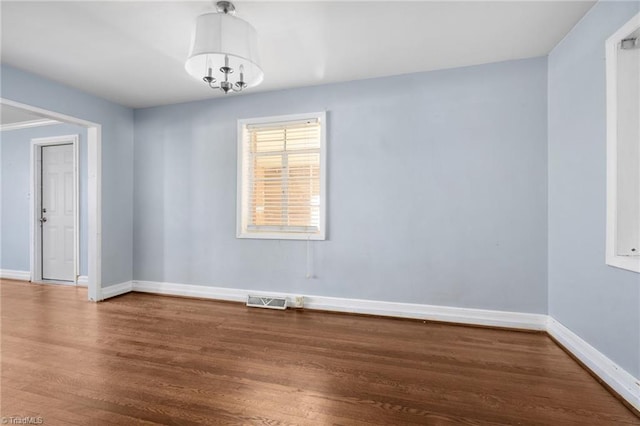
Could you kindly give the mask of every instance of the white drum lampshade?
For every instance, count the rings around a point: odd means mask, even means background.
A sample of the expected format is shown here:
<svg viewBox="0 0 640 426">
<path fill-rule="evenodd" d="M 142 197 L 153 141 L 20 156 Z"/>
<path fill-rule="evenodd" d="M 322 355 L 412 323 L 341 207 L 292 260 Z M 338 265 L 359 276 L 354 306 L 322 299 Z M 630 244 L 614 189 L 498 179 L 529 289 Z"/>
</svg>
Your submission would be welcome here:
<svg viewBox="0 0 640 426">
<path fill-rule="evenodd" d="M 260 84 L 264 75 L 259 63 L 256 31 L 249 23 L 232 15 L 233 5 L 227 2 L 219 2 L 218 7 L 221 13 L 211 12 L 198 16 L 192 40 L 190 53 L 185 65 L 187 72 L 194 77 L 207 83 L 213 88 L 219 88 L 226 93 L 230 91 L 237 91 Z"/>
</svg>

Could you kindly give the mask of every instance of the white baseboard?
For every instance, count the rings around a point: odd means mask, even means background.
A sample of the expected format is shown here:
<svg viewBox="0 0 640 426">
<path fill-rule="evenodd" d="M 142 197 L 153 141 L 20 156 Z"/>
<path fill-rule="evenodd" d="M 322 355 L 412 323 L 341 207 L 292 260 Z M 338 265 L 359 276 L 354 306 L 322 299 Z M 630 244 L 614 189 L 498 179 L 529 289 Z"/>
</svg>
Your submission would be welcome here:
<svg viewBox="0 0 640 426">
<path fill-rule="evenodd" d="M 0 279 L 8 279 L 28 281 L 30 280 L 30 271 L 12 270 L 4 269 L 0 269 Z"/>
<path fill-rule="evenodd" d="M 355 313 L 451 322 L 455 323 L 536 330 L 546 330 L 547 315 L 451 307 L 343 298 L 309 295 L 304 295 L 304 308 L 311 309 Z M 286 297 L 290 303 L 297 294 L 265 292 L 251 290 L 237 289 L 170 283 L 144 281 L 133 281 L 133 291 L 170 295 L 197 297 L 212 299 L 245 302 L 248 294 L 257 295 L 272 295 Z"/>
<path fill-rule="evenodd" d="M 547 329 L 548 334 L 555 339 L 609 386 L 636 409 L 640 411 L 640 379 L 633 376 L 624 369 L 588 343 L 569 329 L 553 318 L 549 317 Z"/>
<path fill-rule="evenodd" d="M 129 281 L 117 284 L 108 286 L 101 289 L 101 294 L 102 296 L 100 300 L 104 301 L 104 300 L 130 292 L 132 291 L 132 281 Z"/>
<path fill-rule="evenodd" d="M 246 300 L 248 291 L 235 289 L 194 285 L 161 282 L 145 281 L 139 281 L 133 280 L 133 291 L 157 294 L 180 296 L 205 298 L 210 299 L 242 302 Z M 263 294 L 260 292 L 253 292 L 257 295 Z"/>
<path fill-rule="evenodd" d="M 80 286 L 84 287 L 88 287 L 88 276 L 84 275 L 80 275 L 79 277 L 78 275 L 77 285 Z"/>
<path fill-rule="evenodd" d="M 305 308 L 323 310 L 407 318 L 448 322 L 470 325 L 501 327 L 544 331 L 546 327 L 547 316 L 542 314 L 521 313 L 501 311 L 431 305 L 354 299 L 349 299 L 320 296 L 310 296 L 304 295 Z M 286 295 L 290 297 L 294 295 Z"/>
</svg>

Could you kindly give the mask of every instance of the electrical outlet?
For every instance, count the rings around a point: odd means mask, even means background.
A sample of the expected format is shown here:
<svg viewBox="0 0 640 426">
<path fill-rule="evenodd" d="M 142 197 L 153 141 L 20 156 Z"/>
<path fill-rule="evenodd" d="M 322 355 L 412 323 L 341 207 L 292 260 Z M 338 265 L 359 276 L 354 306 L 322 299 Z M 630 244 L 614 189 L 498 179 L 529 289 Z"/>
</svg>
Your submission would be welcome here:
<svg viewBox="0 0 640 426">
<path fill-rule="evenodd" d="M 304 297 L 302 296 L 295 296 L 293 302 L 293 306 L 291 307 L 298 308 L 303 308 L 304 306 Z"/>
</svg>

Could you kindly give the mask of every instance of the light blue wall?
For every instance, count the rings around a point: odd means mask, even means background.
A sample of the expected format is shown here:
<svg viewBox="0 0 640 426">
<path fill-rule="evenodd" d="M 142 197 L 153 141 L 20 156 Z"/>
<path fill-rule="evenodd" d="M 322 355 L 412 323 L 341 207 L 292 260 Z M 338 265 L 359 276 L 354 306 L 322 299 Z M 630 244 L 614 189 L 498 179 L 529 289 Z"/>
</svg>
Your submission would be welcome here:
<svg viewBox="0 0 640 426">
<path fill-rule="evenodd" d="M 241 96 L 146 109 L 135 110 L 134 211 L 134 279 L 368 299 L 540 313 L 547 312 L 547 136 L 546 57 L 481 66 Z M 328 240 L 312 243 L 315 280 L 305 280 L 306 242 L 236 239 L 236 119 L 313 111 L 328 110 Z"/>
<path fill-rule="evenodd" d="M 549 55 L 549 307 L 551 315 L 636 377 L 640 377 L 640 274 L 605 266 L 606 164 L 605 56 L 605 40 L 640 10 L 640 2 L 599 2 Z"/>
<path fill-rule="evenodd" d="M 4 98 L 102 124 L 102 287 L 131 280 L 133 267 L 132 263 L 133 189 L 133 111 L 129 108 L 118 105 L 69 87 L 1 63 L 0 68 L 0 95 Z"/>
<path fill-rule="evenodd" d="M 87 275 L 87 153 L 86 128 L 67 124 L 59 124 L 19 130 L 0 131 L 0 163 L 2 194 L 2 211 L 0 223 L 0 242 L 1 246 L 0 269 L 30 271 L 30 209 L 30 164 L 31 138 L 37 138 L 68 135 L 79 135 L 79 216 L 80 228 L 80 275 Z"/>
</svg>

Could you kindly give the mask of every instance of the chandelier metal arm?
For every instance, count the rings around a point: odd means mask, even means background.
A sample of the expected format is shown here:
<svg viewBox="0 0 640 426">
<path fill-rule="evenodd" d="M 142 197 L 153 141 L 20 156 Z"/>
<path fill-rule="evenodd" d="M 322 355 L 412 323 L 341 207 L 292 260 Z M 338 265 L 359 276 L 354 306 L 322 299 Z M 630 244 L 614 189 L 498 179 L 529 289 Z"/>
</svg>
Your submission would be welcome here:
<svg viewBox="0 0 640 426">
<path fill-rule="evenodd" d="M 209 82 L 206 81 L 211 89 L 220 89 L 224 92 L 227 93 L 230 91 L 236 92 L 238 93 L 243 91 L 247 84 L 242 81 L 239 81 L 234 84 L 229 82 L 226 83 L 229 83 L 226 90 L 223 86 L 219 85 L 215 85 L 217 80 L 213 79 L 213 81 Z"/>
</svg>

